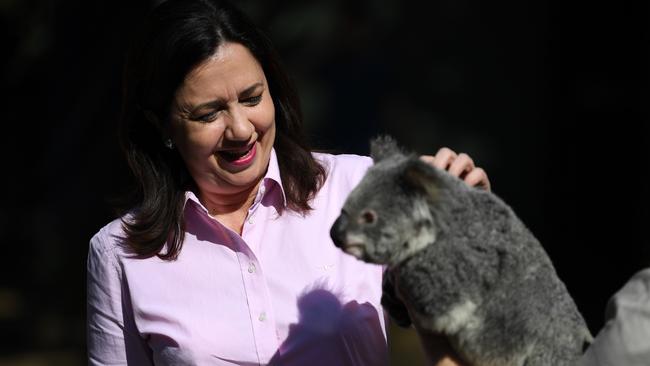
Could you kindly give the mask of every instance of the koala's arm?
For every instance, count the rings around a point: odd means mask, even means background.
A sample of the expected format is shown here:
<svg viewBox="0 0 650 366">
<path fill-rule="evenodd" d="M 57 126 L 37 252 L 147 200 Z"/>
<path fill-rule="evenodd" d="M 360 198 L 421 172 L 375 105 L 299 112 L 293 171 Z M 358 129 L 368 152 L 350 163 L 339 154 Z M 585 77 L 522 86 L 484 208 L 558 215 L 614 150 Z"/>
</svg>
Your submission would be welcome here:
<svg viewBox="0 0 650 366">
<path fill-rule="evenodd" d="M 382 305 L 386 310 L 395 324 L 401 327 L 409 327 L 413 325 L 417 333 L 427 361 L 427 366 L 472 366 L 462 362 L 456 354 L 447 340 L 444 336 L 420 329 L 417 325 L 413 323 L 409 314 L 409 310 L 406 306 L 400 299 L 392 279 L 391 273 L 385 272 L 383 278 L 383 292 L 381 300 Z"/>
<path fill-rule="evenodd" d="M 412 322 L 406 307 L 398 297 L 396 293 L 392 278 L 390 273 L 386 272 L 383 276 L 382 291 L 381 304 L 395 324 L 401 327 L 406 328 L 411 326 Z"/>
</svg>

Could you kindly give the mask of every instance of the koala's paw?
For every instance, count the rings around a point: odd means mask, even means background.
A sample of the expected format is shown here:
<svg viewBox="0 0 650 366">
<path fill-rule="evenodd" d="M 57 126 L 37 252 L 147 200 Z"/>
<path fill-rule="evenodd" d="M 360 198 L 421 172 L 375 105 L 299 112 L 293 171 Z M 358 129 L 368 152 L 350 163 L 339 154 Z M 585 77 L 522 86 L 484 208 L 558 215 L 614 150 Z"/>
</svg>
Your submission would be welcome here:
<svg viewBox="0 0 650 366">
<path fill-rule="evenodd" d="M 412 322 L 405 305 L 400 301 L 396 295 L 395 290 L 389 275 L 385 273 L 383 280 L 383 286 L 382 284 L 383 291 L 381 299 L 381 303 L 383 307 L 388 313 L 391 318 L 398 326 L 406 328 L 411 326 Z"/>
</svg>

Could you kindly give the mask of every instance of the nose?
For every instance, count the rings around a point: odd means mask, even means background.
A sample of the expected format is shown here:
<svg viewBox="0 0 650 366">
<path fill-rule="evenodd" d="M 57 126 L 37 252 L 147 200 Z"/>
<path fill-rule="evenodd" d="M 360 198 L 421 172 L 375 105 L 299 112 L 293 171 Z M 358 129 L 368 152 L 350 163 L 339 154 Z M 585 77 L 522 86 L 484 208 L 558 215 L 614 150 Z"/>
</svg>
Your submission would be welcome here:
<svg viewBox="0 0 650 366">
<path fill-rule="evenodd" d="M 344 243 L 345 232 L 348 226 L 348 217 L 346 213 L 342 212 L 340 216 L 336 220 L 332 226 L 330 231 L 330 235 L 336 247 L 341 248 L 343 247 Z"/>
<path fill-rule="evenodd" d="M 249 141 L 254 132 L 254 125 L 249 120 L 246 114 L 241 109 L 241 107 L 234 107 L 230 109 L 229 108 L 226 120 L 226 125 L 224 135 L 227 140 L 232 141 L 242 141 L 246 142 Z"/>
</svg>

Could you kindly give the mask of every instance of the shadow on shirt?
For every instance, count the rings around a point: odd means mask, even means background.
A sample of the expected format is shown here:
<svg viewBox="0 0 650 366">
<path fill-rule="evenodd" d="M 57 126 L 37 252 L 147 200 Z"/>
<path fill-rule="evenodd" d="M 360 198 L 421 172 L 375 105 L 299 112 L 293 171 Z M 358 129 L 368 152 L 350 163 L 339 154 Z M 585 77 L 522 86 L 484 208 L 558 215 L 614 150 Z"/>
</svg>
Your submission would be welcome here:
<svg viewBox="0 0 650 366">
<path fill-rule="evenodd" d="M 378 312 L 369 302 L 361 304 L 356 301 L 352 301 L 342 304 L 338 296 L 326 289 L 319 288 L 307 292 L 298 299 L 299 323 L 290 325 L 288 336 L 268 364 L 275 366 L 284 365 L 388 365 L 388 351 Z"/>
</svg>

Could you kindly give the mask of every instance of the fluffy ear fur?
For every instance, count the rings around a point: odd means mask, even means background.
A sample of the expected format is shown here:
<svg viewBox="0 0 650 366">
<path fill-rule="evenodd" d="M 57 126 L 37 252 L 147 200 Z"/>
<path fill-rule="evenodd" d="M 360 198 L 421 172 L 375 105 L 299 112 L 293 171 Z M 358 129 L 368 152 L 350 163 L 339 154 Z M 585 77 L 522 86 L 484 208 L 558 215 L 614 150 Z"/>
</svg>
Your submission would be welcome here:
<svg viewBox="0 0 650 366">
<path fill-rule="evenodd" d="M 437 196 L 437 184 L 440 183 L 436 173 L 435 168 L 422 161 L 416 157 L 411 157 L 406 163 L 403 174 L 403 178 L 406 183 L 418 190 L 426 194 L 428 198 L 433 199 Z"/>
<path fill-rule="evenodd" d="M 371 141 L 370 146 L 370 154 L 375 164 L 376 163 L 394 155 L 403 155 L 403 153 L 396 143 L 394 139 L 387 135 L 383 135 L 375 138 Z"/>
</svg>

